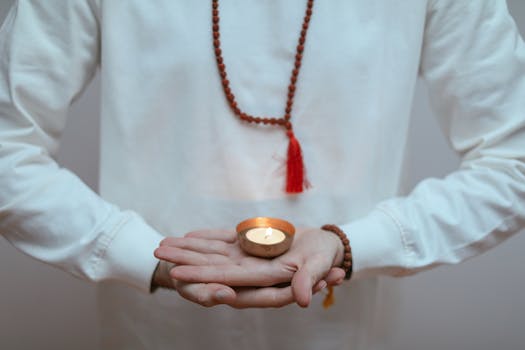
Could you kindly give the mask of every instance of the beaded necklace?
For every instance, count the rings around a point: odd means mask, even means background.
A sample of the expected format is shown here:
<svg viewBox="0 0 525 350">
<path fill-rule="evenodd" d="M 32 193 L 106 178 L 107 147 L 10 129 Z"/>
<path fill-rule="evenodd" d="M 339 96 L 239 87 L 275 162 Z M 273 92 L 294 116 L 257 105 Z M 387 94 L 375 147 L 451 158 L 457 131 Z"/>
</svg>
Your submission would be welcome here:
<svg viewBox="0 0 525 350">
<path fill-rule="evenodd" d="M 240 109 L 230 86 L 222 53 L 220 42 L 220 33 L 219 0 L 212 0 L 212 21 L 213 43 L 216 60 L 219 73 L 222 80 L 222 85 L 225 96 L 231 109 L 237 117 L 248 123 L 272 125 L 284 128 L 289 139 L 287 159 L 287 168 L 286 193 L 301 193 L 307 185 L 305 174 L 301 148 L 299 143 L 293 132 L 293 128 L 291 120 L 291 115 L 296 88 L 296 84 L 298 77 L 300 71 L 306 37 L 313 9 L 313 4 L 314 0 L 307 0 L 306 10 L 296 50 L 294 66 L 292 71 L 288 88 L 287 98 L 284 116 L 280 118 L 268 117 L 257 117 L 244 112 Z"/>
</svg>

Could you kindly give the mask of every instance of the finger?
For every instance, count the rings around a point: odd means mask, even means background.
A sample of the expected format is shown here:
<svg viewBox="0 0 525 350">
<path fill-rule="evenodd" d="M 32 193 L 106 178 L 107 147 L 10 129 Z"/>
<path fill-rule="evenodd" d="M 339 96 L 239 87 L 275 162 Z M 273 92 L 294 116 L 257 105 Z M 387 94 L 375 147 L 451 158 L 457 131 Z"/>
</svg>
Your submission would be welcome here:
<svg viewBox="0 0 525 350">
<path fill-rule="evenodd" d="M 344 270 L 338 267 L 332 267 L 328 273 L 328 275 L 324 277 L 324 279 L 327 283 L 327 285 L 336 286 L 341 284 L 344 280 L 345 274 Z"/>
<path fill-rule="evenodd" d="M 246 288 L 238 289 L 236 299 L 230 306 L 241 309 L 246 308 L 275 308 L 284 306 L 293 303 L 294 301 L 292 290 L 290 286 L 283 288 L 270 287 L 260 288 Z"/>
<path fill-rule="evenodd" d="M 218 283 L 233 286 L 261 286 L 265 287 L 284 282 L 289 282 L 294 273 L 279 266 L 281 265 L 260 259 L 256 259 L 255 263 L 241 265 L 235 264 L 231 264 L 219 266 L 214 265 L 200 266 L 176 266 L 171 271 L 171 277 L 188 283 Z"/>
<path fill-rule="evenodd" d="M 342 283 L 344 279 L 345 273 L 341 268 L 340 268 L 335 267 L 331 268 L 327 276 L 323 279 L 317 282 L 314 286 L 311 293 L 315 294 L 319 292 L 328 286 L 336 286 L 342 284 Z"/>
<path fill-rule="evenodd" d="M 319 292 L 325 288 L 326 288 L 327 284 L 328 283 L 324 280 L 319 280 L 315 285 L 312 290 L 312 293 L 315 294 Z"/>
<path fill-rule="evenodd" d="M 227 286 L 213 283 L 207 284 L 189 284 L 178 281 L 174 285 L 178 293 L 184 298 L 205 307 L 209 307 L 221 304 L 233 304 L 236 298 L 236 294 L 234 290 Z"/>
<path fill-rule="evenodd" d="M 171 262 L 175 264 L 182 265 L 219 265 L 232 264 L 231 260 L 227 257 L 223 255 L 215 254 L 206 254 L 195 252 L 190 250 L 186 250 L 168 246 L 161 246 L 154 251 L 154 256 L 159 259 Z"/>
<path fill-rule="evenodd" d="M 294 275 L 292 281 L 292 291 L 296 300 L 298 305 L 302 307 L 306 307 L 310 304 L 312 297 L 312 291 L 314 287 L 321 278 L 323 271 L 318 267 L 323 265 L 314 258 L 311 258 L 304 263 Z"/>
<path fill-rule="evenodd" d="M 237 234 L 233 231 L 229 230 L 200 230 L 196 231 L 193 231 L 186 234 L 185 237 L 196 238 L 215 240 L 220 240 L 226 242 L 231 243 L 235 242 L 237 238 Z"/>
<path fill-rule="evenodd" d="M 200 238 L 184 237 L 169 237 L 160 242 L 160 246 L 165 246 L 176 247 L 182 249 L 190 250 L 202 253 L 213 253 L 217 254 L 228 255 L 231 245 L 221 240 L 205 239 Z"/>
</svg>

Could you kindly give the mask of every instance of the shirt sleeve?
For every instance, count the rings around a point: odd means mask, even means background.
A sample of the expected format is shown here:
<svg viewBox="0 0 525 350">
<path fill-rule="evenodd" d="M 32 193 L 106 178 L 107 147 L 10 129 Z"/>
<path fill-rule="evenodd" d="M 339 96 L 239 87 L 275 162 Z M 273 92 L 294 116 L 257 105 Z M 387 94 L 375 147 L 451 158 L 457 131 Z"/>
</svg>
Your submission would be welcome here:
<svg viewBox="0 0 525 350">
<path fill-rule="evenodd" d="M 61 268 L 81 278 L 93 281 L 117 280 L 148 292 L 152 274 L 157 263 L 152 252 L 163 237 L 152 228 L 136 213 L 119 209 L 94 193 L 73 173 L 57 165 L 53 158 L 65 123 L 69 106 L 81 93 L 91 80 L 99 64 L 99 16 L 96 0 L 17 0 L 10 10 L 0 30 L 0 234 L 20 250 L 33 257 Z"/>
<path fill-rule="evenodd" d="M 480 0 L 476 1 L 435 0 L 429 1 L 419 74 L 428 85 L 431 103 L 454 150 L 460 154 L 462 161 L 459 169 L 442 179 L 428 179 L 421 181 L 408 196 L 390 199 L 380 203 L 370 214 L 354 222 L 341 226 L 350 237 L 353 249 L 355 278 L 383 275 L 403 276 L 439 265 L 456 263 L 479 254 L 503 241 L 523 228 L 525 220 L 525 47 L 514 22 L 508 12 L 505 1 Z"/>
</svg>

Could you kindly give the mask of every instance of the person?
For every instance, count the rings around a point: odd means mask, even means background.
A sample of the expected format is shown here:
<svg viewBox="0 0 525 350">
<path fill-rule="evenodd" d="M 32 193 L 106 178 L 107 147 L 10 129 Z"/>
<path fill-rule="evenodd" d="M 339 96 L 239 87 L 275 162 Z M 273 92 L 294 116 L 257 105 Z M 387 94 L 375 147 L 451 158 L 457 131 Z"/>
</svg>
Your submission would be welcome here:
<svg viewBox="0 0 525 350">
<path fill-rule="evenodd" d="M 523 227 L 525 189 L 524 172 L 525 48 L 503 1 L 414 0 L 395 3 L 331 1 L 314 3 L 293 102 L 293 135 L 283 132 L 281 125 L 255 125 L 239 119 L 228 91 L 233 92 L 240 109 L 254 115 L 282 116 L 306 1 L 220 1 L 220 47 L 230 84 L 225 84 L 215 55 L 211 1 L 176 1 L 139 2 L 84 0 L 18 0 L 7 16 L 0 34 L 0 231 L 17 249 L 84 279 L 97 282 L 103 347 L 114 349 L 214 348 L 377 349 L 384 345 L 376 332 L 385 326 L 378 300 L 380 275 L 403 276 L 447 263 L 456 263 L 489 249 Z M 425 179 L 408 196 L 397 196 L 401 165 L 415 83 L 419 75 L 428 84 L 431 100 L 452 147 L 462 156 L 461 168 L 442 179 Z M 99 69 L 101 81 L 101 138 L 100 195 L 92 192 L 76 176 L 53 161 L 69 107 Z M 300 228 L 291 251 L 272 261 L 244 257 L 234 242 L 233 226 L 245 218 L 262 215 L 286 218 Z M 312 301 L 310 292 L 341 283 L 342 246 L 336 234 L 318 228 L 328 223 L 337 225 L 349 238 L 353 256 L 353 278 L 339 286 L 337 304 L 328 311 Z M 284 191 L 283 156 L 299 139 L 310 188 L 292 196 Z M 150 294 L 152 284 L 173 287 L 184 297 L 205 305 L 232 304 L 205 309 L 162 288 Z M 306 305 L 261 309 L 249 306 L 282 306 L 291 302 Z M 274 282 L 293 284 L 282 288 L 273 286 Z M 167 262 L 180 264 L 171 269 Z"/>
</svg>

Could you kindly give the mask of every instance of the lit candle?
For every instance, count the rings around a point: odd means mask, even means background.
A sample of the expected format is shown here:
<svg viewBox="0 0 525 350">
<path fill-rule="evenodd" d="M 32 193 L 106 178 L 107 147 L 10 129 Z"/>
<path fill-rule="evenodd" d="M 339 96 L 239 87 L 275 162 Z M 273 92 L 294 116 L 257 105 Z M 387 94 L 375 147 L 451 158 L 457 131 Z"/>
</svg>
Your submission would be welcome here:
<svg viewBox="0 0 525 350">
<path fill-rule="evenodd" d="M 269 258 L 277 256 L 282 254 L 288 250 L 292 242 L 295 229 L 291 223 L 280 219 L 263 217 L 257 217 L 243 221 L 237 225 L 237 231 L 241 248 L 247 253 L 255 256 Z"/>
<path fill-rule="evenodd" d="M 274 229 L 270 227 L 265 228 L 255 228 L 251 229 L 246 232 L 246 238 L 256 243 L 263 244 L 269 244 L 267 245 L 276 244 L 282 242 L 286 238 L 284 233 L 278 229 Z"/>
</svg>

